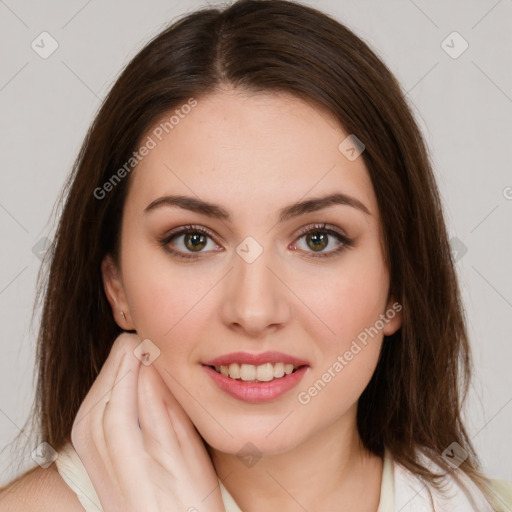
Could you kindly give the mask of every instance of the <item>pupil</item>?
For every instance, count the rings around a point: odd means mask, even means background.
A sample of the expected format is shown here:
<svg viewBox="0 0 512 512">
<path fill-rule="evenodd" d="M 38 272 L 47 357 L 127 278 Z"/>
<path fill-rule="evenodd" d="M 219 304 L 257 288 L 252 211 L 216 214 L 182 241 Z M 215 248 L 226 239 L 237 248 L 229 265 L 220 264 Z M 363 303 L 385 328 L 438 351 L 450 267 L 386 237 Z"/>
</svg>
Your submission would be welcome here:
<svg viewBox="0 0 512 512">
<path fill-rule="evenodd" d="M 193 250 L 199 249 L 202 249 L 205 244 L 205 236 L 201 234 L 195 233 L 191 234 L 187 234 L 185 240 L 186 247 Z"/>
<path fill-rule="evenodd" d="M 328 242 L 326 233 L 317 232 L 313 233 L 308 236 L 308 242 L 313 242 L 313 246 L 310 248 L 317 249 L 322 249 L 326 247 Z"/>
</svg>

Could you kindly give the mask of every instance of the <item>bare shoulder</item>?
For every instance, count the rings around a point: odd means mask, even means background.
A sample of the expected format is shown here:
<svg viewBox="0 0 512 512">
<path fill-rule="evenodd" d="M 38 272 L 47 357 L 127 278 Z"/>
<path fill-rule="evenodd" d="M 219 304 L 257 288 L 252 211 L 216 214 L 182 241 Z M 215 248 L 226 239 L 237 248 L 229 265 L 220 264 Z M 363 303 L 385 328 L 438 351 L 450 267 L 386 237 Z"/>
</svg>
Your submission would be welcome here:
<svg viewBox="0 0 512 512">
<path fill-rule="evenodd" d="M 56 512 L 85 512 L 74 492 L 70 489 L 57 470 L 55 464 L 51 464 L 46 470 L 38 466 L 26 472 L 11 482 L 6 486 L 0 489 L 0 512 L 28 512 L 46 510 L 52 510 Z"/>
</svg>

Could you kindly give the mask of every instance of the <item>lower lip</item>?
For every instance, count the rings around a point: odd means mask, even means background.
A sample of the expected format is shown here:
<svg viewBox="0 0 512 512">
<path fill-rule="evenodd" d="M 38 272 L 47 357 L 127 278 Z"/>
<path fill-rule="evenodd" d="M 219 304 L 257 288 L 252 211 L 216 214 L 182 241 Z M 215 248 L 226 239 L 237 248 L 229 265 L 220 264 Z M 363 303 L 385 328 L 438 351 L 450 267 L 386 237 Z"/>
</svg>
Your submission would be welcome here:
<svg viewBox="0 0 512 512">
<path fill-rule="evenodd" d="M 202 365 L 206 372 L 220 389 L 236 399 L 251 403 L 260 403 L 269 401 L 282 395 L 297 385 L 303 377 L 309 366 L 302 366 L 294 372 L 283 377 L 266 382 L 249 382 L 230 378 L 225 376 L 208 366 Z"/>
</svg>

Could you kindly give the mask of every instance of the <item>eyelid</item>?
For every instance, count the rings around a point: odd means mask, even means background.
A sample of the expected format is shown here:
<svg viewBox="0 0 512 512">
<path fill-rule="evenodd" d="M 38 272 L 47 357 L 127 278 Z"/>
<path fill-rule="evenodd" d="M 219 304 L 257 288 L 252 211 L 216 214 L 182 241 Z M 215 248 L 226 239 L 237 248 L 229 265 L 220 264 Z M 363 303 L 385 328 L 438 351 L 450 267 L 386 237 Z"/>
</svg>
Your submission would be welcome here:
<svg viewBox="0 0 512 512">
<path fill-rule="evenodd" d="M 206 234 L 215 240 L 218 239 L 222 242 L 226 243 L 224 239 L 209 229 L 201 225 L 188 224 L 186 225 L 178 226 L 165 234 L 161 239 L 168 239 L 177 234 L 185 234 L 187 230 L 194 231 L 198 231 Z M 295 233 L 295 238 L 300 237 L 315 229 L 328 231 L 331 230 L 344 237 L 349 238 L 337 226 L 326 223 L 313 223 L 305 226 Z"/>
<path fill-rule="evenodd" d="M 300 237 L 313 231 L 318 230 L 333 231 L 342 237 L 348 239 L 348 237 L 337 226 L 326 223 L 314 223 L 306 226 L 302 228 L 296 233 L 295 237 Z"/>
<path fill-rule="evenodd" d="M 325 223 L 313 223 L 305 226 L 298 231 L 294 236 L 294 243 L 299 239 L 308 234 L 317 231 L 322 231 L 326 232 L 332 236 L 336 235 L 340 240 L 341 246 L 337 249 L 325 252 L 306 252 L 306 257 L 313 257 L 326 258 L 336 255 L 342 250 L 352 246 L 354 242 L 344 234 L 342 230 L 336 226 Z M 218 246 L 217 239 L 219 237 L 224 244 L 223 238 L 215 234 L 209 229 L 201 225 L 195 225 L 189 224 L 176 227 L 167 233 L 157 241 L 164 247 L 167 247 L 173 237 L 182 236 L 190 232 L 200 232 L 210 237 Z M 165 248 L 171 255 L 183 259 L 197 259 L 201 257 L 202 251 L 196 253 L 179 251 L 175 249 Z M 205 251 L 207 253 L 212 251 Z"/>
<path fill-rule="evenodd" d="M 222 238 L 214 233 L 209 229 L 205 227 L 200 225 L 195 225 L 189 224 L 180 226 L 179 226 L 166 233 L 162 238 L 165 239 L 169 239 L 178 234 L 180 235 L 185 234 L 189 231 L 195 231 L 200 232 L 206 234 L 215 240 L 217 237 L 224 242 Z"/>
</svg>

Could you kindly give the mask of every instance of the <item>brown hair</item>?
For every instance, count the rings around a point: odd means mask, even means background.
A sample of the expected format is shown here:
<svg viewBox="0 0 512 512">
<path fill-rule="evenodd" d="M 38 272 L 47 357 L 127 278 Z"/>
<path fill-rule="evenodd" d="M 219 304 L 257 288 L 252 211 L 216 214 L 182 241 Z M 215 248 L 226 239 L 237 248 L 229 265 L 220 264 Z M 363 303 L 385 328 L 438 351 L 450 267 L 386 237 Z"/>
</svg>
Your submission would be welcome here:
<svg viewBox="0 0 512 512">
<path fill-rule="evenodd" d="M 354 133 L 366 147 L 362 157 L 371 177 L 381 217 L 383 240 L 390 277 L 390 293 L 403 307 L 403 327 L 384 340 L 376 371 L 359 400 L 357 421 L 362 442 L 373 453 L 382 457 L 386 446 L 396 461 L 436 486 L 436 476 L 420 463 L 416 449 L 421 448 L 447 470 L 441 454 L 454 440 L 470 454 L 460 467 L 477 483 L 485 478 L 478 471 L 479 461 L 462 422 L 461 413 L 471 375 L 471 358 L 461 301 L 438 192 L 424 142 L 396 79 L 369 46 L 343 25 L 313 8 L 282 0 L 241 0 L 224 9 L 207 8 L 187 15 L 156 36 L 128 64 L 105 99 L 87 135 L 60 200 L 66 200 L 50 250 L 39 275 L 37 301 L 45 294 L 37 348 L 38 382 L 32 418 L 40 429 L 39 441 L 45 441 L 58 451 L 68 439 L 77 410 L 98 374 L 120 329 L 114 321 L 103 287 L 99 263 L 110 252 L 117 261 L 122 210 L 131 176 L 119 181 L 101 200 L 93 192 L 107 182 L 130 158 L 147 132 L 166 111 L 225 85 L 248 90 L 286 92 L 306 100 L 333 114 L 347 133 Z"/>
</svg>

